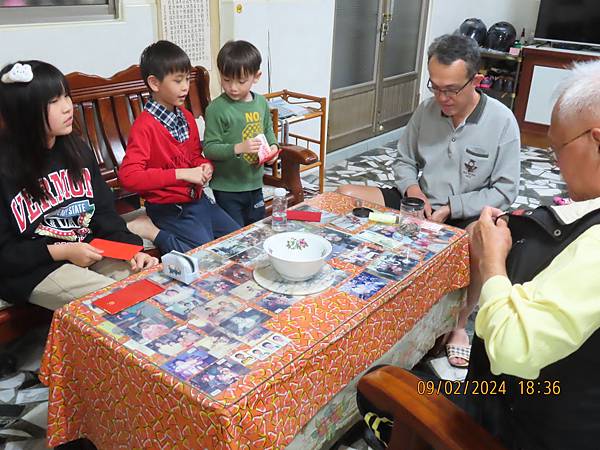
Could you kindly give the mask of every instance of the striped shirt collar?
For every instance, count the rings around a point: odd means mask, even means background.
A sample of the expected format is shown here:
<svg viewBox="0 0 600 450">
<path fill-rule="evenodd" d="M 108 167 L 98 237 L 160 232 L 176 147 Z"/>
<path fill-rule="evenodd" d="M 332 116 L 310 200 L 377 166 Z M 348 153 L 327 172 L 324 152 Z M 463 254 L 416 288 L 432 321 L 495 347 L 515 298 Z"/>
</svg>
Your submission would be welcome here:
<svg viewBox="0 0 600 450">
<path fill-rule="evenodd" d="M 189 137 L 189 127 L 186 119 L 181 109 L 175 107 L 174 111 L 170 111 L 164 106 L 152 99 L 149 99 L 144 108 L 163 125 L 178 142 L 185 142 Z"/>
</svg>

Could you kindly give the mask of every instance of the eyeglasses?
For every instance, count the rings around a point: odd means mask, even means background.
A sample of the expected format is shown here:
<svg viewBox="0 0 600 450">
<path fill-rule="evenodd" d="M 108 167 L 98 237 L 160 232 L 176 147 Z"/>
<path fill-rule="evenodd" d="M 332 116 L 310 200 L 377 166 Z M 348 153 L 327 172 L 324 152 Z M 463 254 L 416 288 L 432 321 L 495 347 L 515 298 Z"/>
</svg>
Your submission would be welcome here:
<svg viewBox="0 0 600 450">
<path fill-rule="evenodd" d="M 473 75 L 461 88 L 457 89 L 441 89 L 436 86 L 432 83 L 431 79 L 428 80 L 427 85 L 428 90 L 434 94 L 438 95 L 442 94 L 448 97 L 452 97 L 456 96 L 474 79 L 475 75 Z"/>
<path fill-rule="evenodd" d="M 567 146 L 578 139 L 582 137 L 591 131 L 592 131 L 593 128 L 589 128 L 573 138 L 563 143 L 557 147 L 552 147 L 551 145 L 550 149 L 552 152 L 553 158 L 555 162 L 557 162 L 559 153 L 561 151 Z"/>
</svg>

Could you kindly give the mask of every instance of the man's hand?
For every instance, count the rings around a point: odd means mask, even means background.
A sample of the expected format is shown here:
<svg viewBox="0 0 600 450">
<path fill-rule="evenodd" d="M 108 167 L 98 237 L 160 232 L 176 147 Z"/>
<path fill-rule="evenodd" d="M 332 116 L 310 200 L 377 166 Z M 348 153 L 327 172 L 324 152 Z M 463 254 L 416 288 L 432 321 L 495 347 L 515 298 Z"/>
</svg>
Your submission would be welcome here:
<svg viewBox="0 0 600 450">
<path fill-rule="evenodd" d="M 405 194 L 406 197 L 414 197 L 419 198 L 423 200 L 425 204 L 424 206 L 425 218 L 430 219 L 432 214 L 432 208 L 430 203 L 428 199 L 425 195 L 420 188 L 419 184 L 415 184 L 408 187 Z"/>
<path fill-rule="evenodd" d="M 54 261 L 68 261 L 80 267 L 88 267 L 97 262 L 103 259 L 102 255 L 103 251 L 87 243 L 70 243 L 64 244 L 48 245 L 48 250 Z"/>
<path fill-rule="evenodd" d="M 236 155 L 247 153 L 258 153 L 259 149 L 260 149 L 261 143 L 260 139 L 252 138 L 254 139 L 249 139 L 241 143 L 236 144 L 234 147 L 234 151 Z"/>
<path fill-rule="evenodd" d="M 451 213 L 450 208 L 448 205 L 444 205 L 432 213 L 430 219 L 431 220 L 435 222 L 441 223 L 445 223 Z"/>
<path fill-rule="evenodd" d="M 142 252 L 138 252 L 140 253 L 135 254 L 133 258 L 129 261 L 132 272 L 136 272 L 148 268 L 155 266 L 159 263 L 158 259 L 147 254 Z"/>
<path fill-rule="evenodd" d="M 266 165 L 271 165 L 275 163 L 276 162 L 279 155 L 278 151 L 279 149 L 277 145 L 271 145 L 270 148 L 272 152 L 275 152 L 275 156 L 271 159 L 265 162 Z"/>
<path fill-rule="evenodd" d="M 211 171 L 211 175 L 207 176 L 205 167 L 203 167 L 207 165 L 206 163 L 196 167 L 192 168 L 188 168 L 176 169 L 176 179 L 199 185 L 204 185 L 211 178 L 212 174 L 212 168 Z"/>
<path fill-rule="evenodd" d="M 512 237 L 506 221 L 502 220 L 495 221 L 496 217 L 502 214 L 501 210 L 490 207 L 485 207 L 482 212 L 472 231 L 471 238 L 470 249 L 473 260 L 478 262 L 483 282 L 495 275 L 506 275 L 506 259 L 512 246 Z"/>
</svg>

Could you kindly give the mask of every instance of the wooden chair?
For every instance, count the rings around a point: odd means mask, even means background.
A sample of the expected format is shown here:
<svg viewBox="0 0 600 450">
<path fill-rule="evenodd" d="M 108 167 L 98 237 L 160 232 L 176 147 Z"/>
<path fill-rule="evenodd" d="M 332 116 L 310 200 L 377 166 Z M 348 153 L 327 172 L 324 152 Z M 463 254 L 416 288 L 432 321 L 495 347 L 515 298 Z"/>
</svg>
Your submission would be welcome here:
<svg viewBox="0 0 600 450">
<path fill-rule="evenodd" d="M 93 150 L 105 179 L 114 192 L 118 201 L 133 196 L 120 187 L 118 181 L 118 169 L 125 154 L 127 141 L 133 121 L 143 111 L 143 107 L 149 96 L 148 90 L 141 77 L 139 66 L 134 65 L 110 78 L 105 78 L 76 72 L 67 75 L 75 111 L 75 127 Z M 289 204 L 293 205 L 303 201 L 304 196 L 300 178 L 300 165 L 308 165 L 317 161 L 317 156 L 310 150 L 298 146 L 284 145 L 280 155 L 281 171 L 279 176 L 264 175 L 264 184 L 286 188 L 289 193 Z M 185 105 L 196 118 L 202 117 L 210 101 L 209 82 L 209 75 L 205 68 L 199 66 L 192 68 L 189 94 Z M 270 214 L 270 205 L 267 204 L 267 214 Z"/>
<path fill-rule="evenodd" d="M 478 424 L 465 412 L 441 394 L 437 395 L 419 394 L 418 387 L 420 379 L 404 369 L 392 366 L 385 366 L 367 374 L 359 380 L 358 389 L 377 409 L 388 412 L 395 419 L 388 449 L 423 450 L 433 448 L 437 450 L 504 450 L 500 443 Z"/>
</svg>

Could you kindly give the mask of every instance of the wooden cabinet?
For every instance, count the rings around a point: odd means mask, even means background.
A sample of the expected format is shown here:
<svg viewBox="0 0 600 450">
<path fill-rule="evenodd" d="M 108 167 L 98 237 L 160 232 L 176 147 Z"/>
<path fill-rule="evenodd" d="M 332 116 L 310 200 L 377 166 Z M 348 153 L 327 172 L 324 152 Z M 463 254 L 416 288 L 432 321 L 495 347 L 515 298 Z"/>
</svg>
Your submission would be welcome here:
<svg viewBox="0 0 600 450">
<path fill-rule="evenodd" d="M 519 93 L 516 99 L 515 108 L 515 114 L 522 132 L 546 135 L 548 128 L 552 108 L 555 101 L 554 93 L 556 88 L 567 72 L 566 69 L 574 62 L 591 60 L 600 58 L 600 53 L 564 50 L 551 48 L 544 48 L 526 47 L 523 52 L 523 62 L 519 82 Z"/>
</svg>

